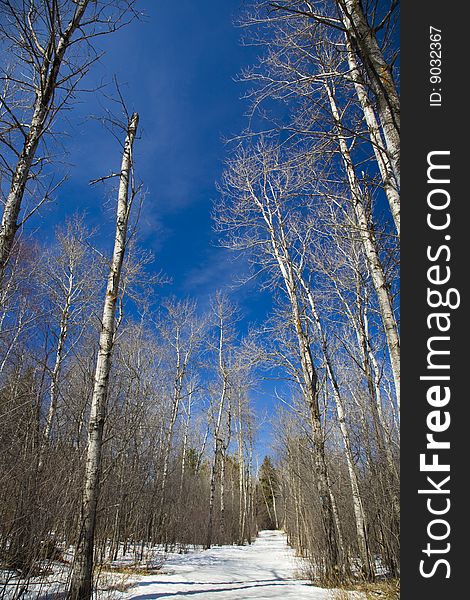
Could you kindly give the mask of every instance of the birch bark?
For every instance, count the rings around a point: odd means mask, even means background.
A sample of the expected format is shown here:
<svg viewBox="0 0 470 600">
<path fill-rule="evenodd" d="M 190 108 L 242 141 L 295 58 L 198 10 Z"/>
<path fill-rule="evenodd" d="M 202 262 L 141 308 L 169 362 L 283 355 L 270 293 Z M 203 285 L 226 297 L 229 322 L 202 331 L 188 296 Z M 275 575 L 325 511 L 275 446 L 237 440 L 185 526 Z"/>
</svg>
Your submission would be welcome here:
<svg viewBox="0 0 470 600">
<path fill-rule="evenodd" d="M 374 109 L 367 93 L 367 89 L 359 71 L 355 54 L 352 48 L 351 44 L 348 39 L 347 44 L 348 61 L 350 70 L 350 75 L 355 87 L 356 93 L 364 115 L 365 120 L 368 127 L 371 143 L 376 159 L 386 195 L 394 222 L 398 237 L 400 237 L 400 198 L 399 185 L 389 156 L 384 146 L 380 127 L 377 121 Z"/>
<path fill-rule="evenodd" d="M 361 2 L 357 0 L 337 0 L 343 14 L 343 20 L 349 42 L 355 46 L 368 75 L 371 88 L 377 100 L 377 108 L 389 156 L 397 182 L 400 183 L 400 103 L 398 93 L 395 86 L 390 69 L 379 46 L 374 30 L 370 26 L 364 13 Z"/>
<path fill-rule="evenodd" d="M 250 182 L 246 181 L 253 200 L 259 209 L 269 235 L 272 253 L 278 265 L 289 301 L 294 328 L 296 333 L 303 380 L 303 392 L 309 408 L 311 425 L 314 444 L 314 456 L 317 488 L 320 500 L 322 524 L 327 554 L 326 561 L 326 579 L 334 581 L 338 574 L 339 558 L 339 550 L 335 527 L 328 480 L 328 473 L 324 448 L 324 438 L 318 399 L 318 377 L 314 364 L 309 341 L 302 322 L 302 313 L 297 294 L 297 284 L 292 261 L 289 253 L 288 244 L 279 210 L 274 201 L 266 194 L 262 202 L 252 190 Z M 271 186 L 265 184 L 262 188 L 267 189 Z"/>
<path fill-rule="evenodd" d="M 108 279 L 103 310 L 98 354 L 94 380 L 94 386 L 88 432 L 88 438 L 78 542 L 76 546 L 70 587 L 68 595 L 69 600 L 90 600 L 92 592 L 93 557 L 96 515 L 99 491 L 102 448 L 108 386 L 114 340 L 116 304 L 127 238 L 127 228 L 130 208 L 129 189 L 132 165 L 132 150 L 139 118 L 135 112 L 129 120 L 121 165 L 114 249 Z"/>
<path fill-rule="evenodd" d="M 312 292 L 304 281 L 303 277 L 299 274 L 299 280 L 307 296 L 313 319 L 318 331 L 327 373 L 333 390 L 338 420 L 343 441 L 351 488 L 357 538 L 362 564 L 363 574 L 368 579 L 373 579 L 374 573 L 370 557 L 365 512 L 352 450 L 350 437 L 346 421 L 346 415 L 345 406 L 330 353 L 328 347 L 327 340 Z"/>
<path fill-rule="evenodd" d="M 397 324 L 395 318 L 390 293 L 378 252 L 376 239 L 370 227 L 363 201 L 363 193 L 358 179 L 355 172 L 354 166 L 343 129 L 339 110 L 332 90 L 329 84 L 325 82 L 325 86 L 329 101 L 331 112 L 337 128 L 339 148 L 344 164 L 351 193 L 351 197 L 357 222 L 357 227 L 371 275 L 379 306 L 387 343 L 394 380 L 398 409 L 400 405 L 400 343 Z"/>
<path fill-rule="evenodd" d="M 218 366 L 220 375 L 222 379 L 222 388 L 217 412 L 217 416 L 214 427 L 214 453 L 211 471 L 210 486 L 209 512 L 205 548 L 210 548 L 212 543 L 213 531 L 214 510 L 216 489 L 216 483 L 217 471 L 219 460 L 224 461 L 223 445 L 223 441 L 221 437 L 221 432 L 223 413 L 227 399 L 229 388 L 228 373 L 224 358 L 225 334 L 225 326 L 223 318 L 220 312 L 219 321 Z M 219 310 L 221 309 L 219 304 Z"/>
</svg>

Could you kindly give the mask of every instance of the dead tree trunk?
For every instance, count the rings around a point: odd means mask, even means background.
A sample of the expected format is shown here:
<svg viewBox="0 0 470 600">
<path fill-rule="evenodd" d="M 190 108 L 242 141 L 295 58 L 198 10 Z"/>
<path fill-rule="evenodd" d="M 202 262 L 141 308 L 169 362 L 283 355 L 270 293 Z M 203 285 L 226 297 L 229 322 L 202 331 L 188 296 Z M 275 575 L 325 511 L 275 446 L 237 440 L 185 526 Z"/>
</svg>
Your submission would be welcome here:
<svg viewBox="0 0 470 600">
<path fill-rule="evenodd" d="M 132 165 L 132 149 L 138 123 L 138 116 L 135 112 L 129 120 L 121 165 L 118 200 L 116 230 L 114 248 L 108 279 L 103 311 L 97 361 L 95 375 L 88 434 L 88 440 L 81 511 L 79 536 L 75 551 L 71 583 L 68 596 L 69 600 L 90 600 L 92 592 L 92 585 L 94 538 L 97 506 L 99 493 L 100 473 L 104 424 L 105 420 L 107 395 L 115 330 L 115 315 L 122 265 L 126 246 L 128 218 L 132 201 L 129 197 L 129 188 Z"/>
</svg>

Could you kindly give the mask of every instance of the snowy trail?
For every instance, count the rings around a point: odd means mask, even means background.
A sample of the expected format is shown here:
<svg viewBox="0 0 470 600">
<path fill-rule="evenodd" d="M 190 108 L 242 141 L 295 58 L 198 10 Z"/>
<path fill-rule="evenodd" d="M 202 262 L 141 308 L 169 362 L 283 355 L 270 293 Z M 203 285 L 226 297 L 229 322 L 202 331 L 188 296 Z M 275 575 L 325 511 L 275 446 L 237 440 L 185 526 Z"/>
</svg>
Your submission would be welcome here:
<svg viewBox="0 0 470 600">
<path fill-rule="evenodd" d="M 307 582 L 294 579 L 296 564 L 293 550 L 288 547 L 284 536 L 281 532 L 271 531 L 263 531 L 251 546 L 227 546 L 213 548 L 207 551 L 190 553 L 170 560 L 166 563 L 162 574 L 143 577 L 125 596 L 126 600 L 149 600 L 161 598 L 203 600 L 237 600 L 282 598 L 293 600 L 331 600 L 332 596 L 331 591 L 311 586 Z"/>
</svg>

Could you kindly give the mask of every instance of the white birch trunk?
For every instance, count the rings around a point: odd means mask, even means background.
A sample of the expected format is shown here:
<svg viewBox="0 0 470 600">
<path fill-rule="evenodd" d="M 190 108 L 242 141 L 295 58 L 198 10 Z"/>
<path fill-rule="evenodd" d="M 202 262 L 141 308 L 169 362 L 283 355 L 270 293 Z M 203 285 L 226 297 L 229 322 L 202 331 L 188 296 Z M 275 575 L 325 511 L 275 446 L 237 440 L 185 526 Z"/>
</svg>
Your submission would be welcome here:
<svg viewBox="0 0 470 600">
<path fill-rule="evenodd" d="M 266 195 L 264 205 L 253 192 L 252 196 L 260 211 L 269 232 L 272 252 L 278 264 L 290 304 L 292 317 L 297 339 L 303 379 L 303 391 L 309 407 L 313 439 L 317 489 L 319 494 L 321 510 L 321 518 L 327 551 L 326 564 L 326 579 L 334 580 L 338 573 L 339 558 L 337 537 L 335 531 L 333 511 L 332 510 L 324 448 L 324 441 L 318 401 L 318 379 L 311 352 L 309 341 L 302 324 L 302 317 L 296 290 L 296 280 L 285 234 L 283 224 L 280 220 L 279 214 L 276 228 L 274 215 L 279 212 L 277 208 L 272 209 L 271 202 Z"/>
<path fill-rule="evenodd" d="M 268 477 L 269 485 L 273 500 L 273 509 L 274 521 L 276 529 L 276 530 L 279 529 L 279 523 L 277 511 L 276 498 L 272 483 L 271 477 Z"/>
<path fill-rule="evenodd" d="M 225 473 L 226 457 L 225 448 L 223 445 L 220 457 L 221 462 L 220 465 L 220 527 L 221 531 L 220 531 L 222 543 L 224 539 L 225 533 Z"/>
<path fill-rule="evenodd" d="M 245 463 L 244 456 L 243 433 L 242 410 L 242 398 L 240 392 L 237 395 L 237 419 L 236 424 L 237 442 L 237 449 L 239 468 L 239 479 L 238 483 L 239 489 L 239 511 L 238 528 L 239 544 L 243 543 L 245 534 L 246 512 L 246 500 L 247 496 L 245 486 Z"/>
<path fill-rule="evenodd" d="M 400 342 L 390 294 L 378 252 L 376 240 L 374 235 L 369 226 L 367 215 L 363 202 L 363 197 L 361 187 L 356 175 L 353 163 L 343 130 L 339 111 L 332 91 L 329 85 L 325 84 L 331 110 L 338 132 L 338 139 L 340 151 L 343 159 L 351 193 L 358 231 L 363 245 L 365 255 L 370 271 L 374 287 L 376 292 L 388 347 L 395 388 L 398 410 L 400 406 Z"/>
<path fill-rule="evenodd" d="M 339 550 L 343 567 L 346 573 L 349 571 L 349 566 L 348 559 L 345 547 L 340 518 L 337 504 L 336 499 L 331 486 L 331 483 L 329 482 L 330 497 L 334 519 L 335 524 L 337 532 Z"/>
<path fill-rule="evenodd" d="M 64 348 L 68 333 L 68 322 L 71 308 L 74 280 L 72 271 L 68 277 L 68 283 L 66 293 L 65 302 L 62 310 L 59 335 L 57 345 L 55 362 L 51 376 L 50 391 L 50 400 L 49 407 L 43 434 L 44 443 L 49 444 L 52 426 L 57 408 L 58 396 L 58 387 L 62 365 Z"/>
<path fill-rule="evenodd" d="M 217 468 L 219 459 L 224 460 L 223 451 L 223 442 L 220 436 L 221 430 L 223 412 L 228 394 L 228 377 L 223 357 L 224 345 L 224 324 L 222 319 L 219 320 L 219 342 L 218 353 L 219 371 L 222 377 L 222 388 L 214 430 L 214 453 L 211 471 L 209 509 L 208 522 L 205 547 L 207 549 L 211 547 L 213 534 L 213 517 L 215 500 L 216 486 Z"/>
<path fill-rule="evenodd" d="M 376 358 L 369 341 L 369 329 L 367 311 L 365 307 L 363 318 L 363 327 L 360 332 L 361 339 L 365 352 L 368 356 L 364 356 L 364 363 L 368 359 L 371 367 L 370 374 L 372 378 L 376 400 L 375 404 L 378 417 L 384 436 L 384 448 L 390 472 L 393 473 L 398 481 L 399 477 L 393 456 L 391 450 L 389 428 L 384 415 L 382 403 L 382 395 L 380 385 L 380 369 Z M 397 497 L 396 504 L 399 508 L 399 501 Z"/>
<path fill-rule="evenodd" d="M 239 474 L 239 544 L 243 543 L 245 536 L 245 528 L 247 509 L 247 497 L 245 485 L 245 468 L 242 444 L 240 440 L 238 446 Z"/>
<path fill-rule="evenodd" d="M 319 334 L 328 377 L 332 386 L 340 429 L 343 441 L 352 494 L 352 499 L 355 518 L 357 540 L 361 558 L 364 576 L 368 579 L 372 579 L 374 574 L 370 556 L 367 532 L 366 518 L 355 464 L 354 462 L 349 433 L 346 422 L 346 415 L 345 408 L 336 375 L 328 348 L 327 341 L 311 290 L 307 286 L 301 274 L 299 274 L 299 280 L 307 296 L 313 318 Z"/>
<path fill-rule="evenodd" d="M 197 464 L 195 469 L 196 475 L 200 472 L 202 461 L 205 451 L 210 426 L 208 425 L 206 428 L 205 432 L 201 446 L 201 448 L 198 454 L 198 459 Z"/>
<path fill-rule="evenodd" d="M 351 78 L 354 84 L 359 102 L 363 111 L 365 120 L 368 127 L 370 139 L 384 187 L 384 189 L 395 225 L 398 237 L 400 238 L 400 197 L 399 186 L 395 176 L 392 164 L 389 156 L 384 147 L 381 133 L 379 125 L 377 121 L 374 109 L 369 99 L 366 87 L 363 81 L 357 65 L 356 56 L 352 49 L 350 42 L 347 41 L 348 60 Z"/>
<path fill-rule="evenodd" d="M 108 386 L 115 330 L 116 301 L 118 294 L 122 266 L 126 245 L 128 220 L 130 207 L 129 198 L 129 187 L 132 164 L 132 149 L 138 123 L 138 116 L 135 112 L 129 121 L 122 159 L 119 185 L 116 230 L 113 255 L 110 267 L 102 317 L 99 345 L 89 423 L 88 440 L 80 521 L 80 530 L 75 552 L 70 590 L 68 596 L 69 600 L 90 600 L 92 591 L 94 536 L 99 489 L 103 431 L 105 418 Z"/>
<path fill-rule="evenodd" d="M 344 16 L 343 20 L 349 42 L 355 46 L 368 75 L 371 88 L 377 100 L 377 109 L 382 127 L 388 153 L 398 185 L 400 184 L 400 101 L 389 67 L 380 49 L 375 33 L 368 23 L 362 8 L 362 3 L 358 0 L 337 0 Z"/>
<path fill-rule="evenodd" d="M 247 540 L 250 545 L 252 540 L 253 525 L 254 521 L 253 480 L 252 474 L 253 462 L 253 446 L 252 439 L 250 436 L 250 442 L 248 462 L 247 469 L 246 486 L 247 494 L 247 513 L 249 516 L 249 522 L 247 528 Z"/>
<path fill-rule="evenodd" d="M 181 500 L 183 490 L 185 470 L 186 466 L 186 458 L 191 417 L 192 407 L 192 398 L 194 391 L 194 386 L 193 382 L 190 382 L 188 392 L 188 401 L 187 406 L 185 409 L 186 414 L 186 418 L 184 424 L 183 442 L 182 449 L 181 463 L 180 482 L 179 496 Z"/>
<path fill-rule="evenodd" d="M 368 325 L 367 308 L 368 303 L 367 294 L 363 301 L 364 307 L 361 305 L 359 283 L 356 284 L 356 303 L 358 316 L 356 317 L 336 281 L 333 280 L 337 293 L 343 304 L 344 309 L 354 330 L 358 346 L 362 355 L 363 367 L 372 402 L 372 415 L 377 414 L 378 422 L 380 431 L 377 432 L 378 442 L 384 450 L 391 473 L 394 473 L 397 480 L 399 479 L 398 472 L 391 453 L 389 429 L 383 410 L 382 401 L 382 393 L 380 385 L 381 370 L 378 363 L 370 343 L 369 329 Z M 357 281 L 361 278 L 357 270 L 356 275 Z"/>
<path fill-rule="evenodd" d="M 174 429 L 178 415 L 185 369 L 186 365 L 182 365 L 181 360 L 181 351 L 179 343 L 179 332 L 177 329 L 176 338 L 176 351 L 177 355 L 176 372 L 173 387 L 173 394 L 170 421 L 166 437 L 166 442 L 164 452 L 163 462 L 159 516 L 158 524 L 160 528 L 163 526 L 165 516 L 164 513 L 164 508 L 166 497 L 166 488 L 168 476 L 171 451 L 172 446 Z"/>
</svg>

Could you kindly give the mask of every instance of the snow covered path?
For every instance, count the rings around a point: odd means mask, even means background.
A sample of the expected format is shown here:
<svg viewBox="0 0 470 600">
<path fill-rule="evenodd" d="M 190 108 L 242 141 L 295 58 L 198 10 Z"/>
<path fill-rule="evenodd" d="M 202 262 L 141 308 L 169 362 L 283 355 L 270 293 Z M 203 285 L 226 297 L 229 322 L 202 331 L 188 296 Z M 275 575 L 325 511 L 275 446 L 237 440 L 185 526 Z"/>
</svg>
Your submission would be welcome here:
<svg viewBox="0 0 470 600">
<path fill-rule="evenodd" d="M 282 598 L 288 600 L 331 600 L 332 594 L 327 590 L 310 586 L 307 582 L 294 579 L 296 564 L 293 550 L 288 547 L 284 535 L 276 531 L 263 531 L 252 545 L 240 547 L 234 546 L 215 547 L 207 551 L 193 552 L 169 560 L 165 565 L 161 574 L 143 577 L 125 596 L 125 600 L 151 600 L 161 598 L 201 600 L 237 600 Z"/>
</svg>

